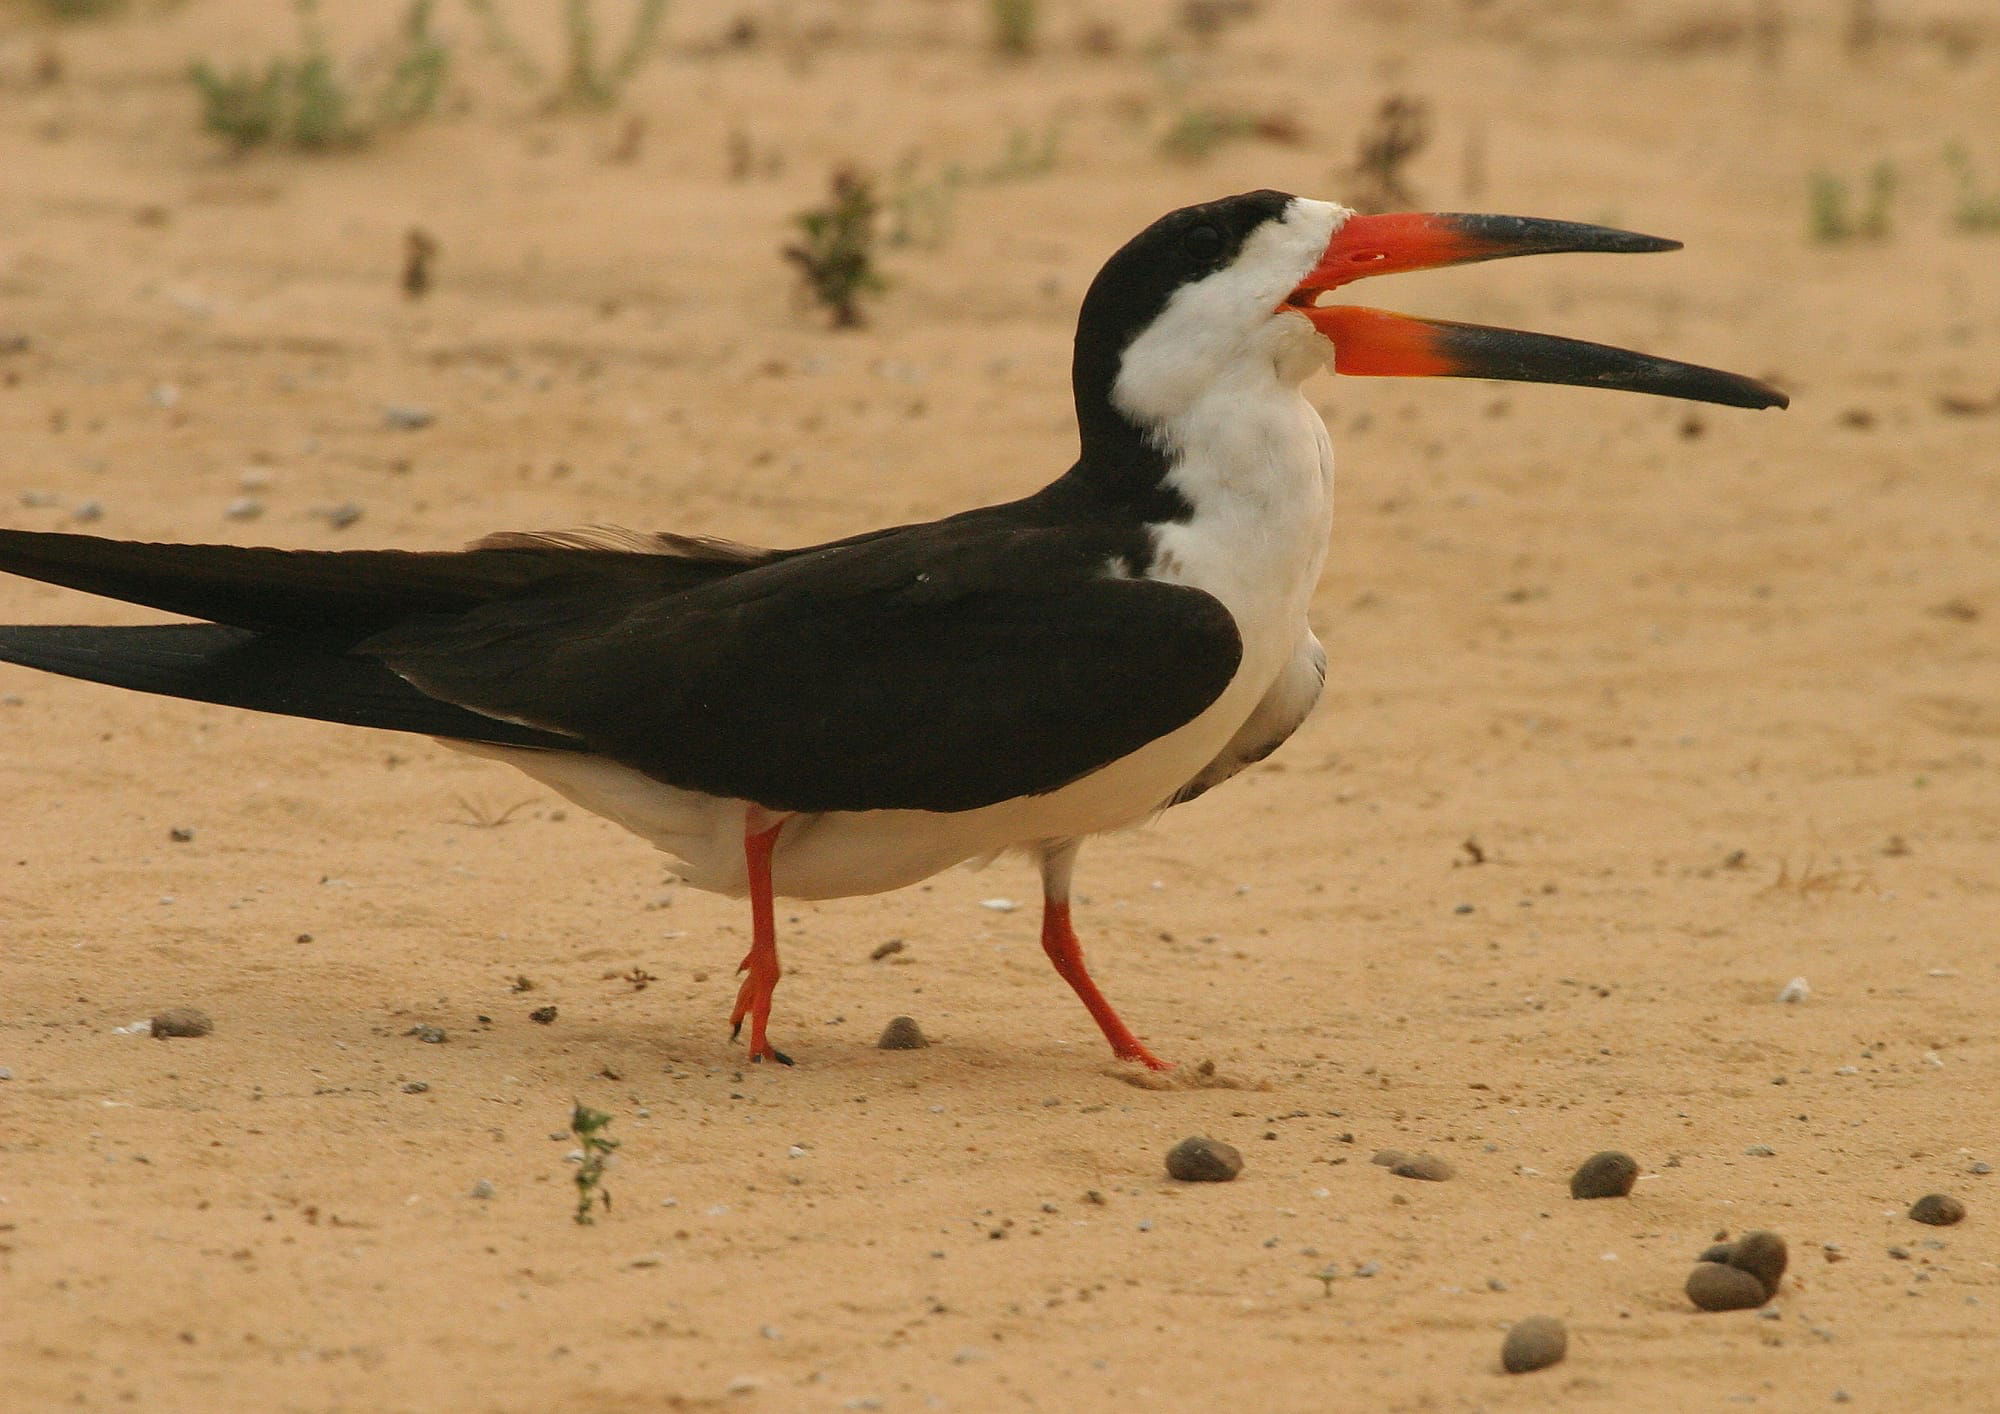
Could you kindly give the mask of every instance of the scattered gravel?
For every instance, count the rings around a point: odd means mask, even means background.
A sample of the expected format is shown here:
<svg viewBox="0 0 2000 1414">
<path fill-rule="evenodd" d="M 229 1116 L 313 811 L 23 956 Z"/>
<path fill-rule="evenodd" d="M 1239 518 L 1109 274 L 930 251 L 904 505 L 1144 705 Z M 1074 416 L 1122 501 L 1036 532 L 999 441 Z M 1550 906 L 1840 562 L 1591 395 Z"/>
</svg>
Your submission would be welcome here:
<svg viewBox="0 0 2000 1414">
<path fill-rule="evenodd" d="M 1444 1181 L 1454 1177 L 1454 1170 L 1448 1162 L 1436 1156 L 1427 1154 L 1406 1155 L 1398 1162 L 1390 1166 L 1390 1172 L 1398 1177 L 1429 1181 Z"/>
<path fill-rule="evenodd" d="M 1573 1198 L 1578 1200 L 1624 1197 L 1631 1193 L 1639 1173 L 1639 1164 L 1630 1156 L 1620 1151 L 1602 1151 L 1585 1160 L 1571 1176 L 1570 1189 Z"/>
<path fill-rule="evenodd" d="M 913 1050 L 926 1048 L 931 1045 L 914 1018 L 905 1015 L 892 1018 L 879 1037 L 877 1047 L 886 1050 Z"/>
<path fill-rule="evenodd" d="M 1556 1318 L 1545 1316 L 1532 1316 L 1517 1322 L 1508 1332 L 1501 1347 L 1501 1364 L 1508 1373 L 1526 1373 L 1546 1368 L 1559 1362 L 1566 1356 L 1567 1336 L 1564 1324 Z"/>
<path fill-rule="evenodd" d="M 152 1016 L 149 1033 L 156 1038 L 163 1039 L 171 1037 L 189 1038 L 206 1036 L 212 1033 L 215 1025 L 209 1015 L 195 1007 L 171 1007 Z"/>
<path fill-rule="evenodd" d="M 1909 1209 L 1908 1216 L 1919 1222 L 1934 1226 L 1950 1226 L 1959 1223 L 1966 1215 L 1965 1205 L 1955 1197 L 1941 1193 L 1932 1193 L 1919 1198 Z"/>
<path fill-rule="evenodd" d="M 1232 1146 L 1209 1138 L 1196 1136 L 1185 1139 L 1173 1147 L 1166 1155 L 1165 1166 L 1170 1177 L 1185 1182 L 1221 1182 L 1233 1180 L 1240 1174 L 1243 1164 L 1240 1152 Z"/>
<path fill-rule="evenodd" d="M 1751 1309 L 1763 1305 L 1769 1294 L 1755 1275 L 1736 1267 L 1714 1262 L 1701 1262 L 1696 1265 L 1687 1280 L 1684 1290 L 1692 1303 L 1701 1310 L 1716 1311 Z"/>
</svg>

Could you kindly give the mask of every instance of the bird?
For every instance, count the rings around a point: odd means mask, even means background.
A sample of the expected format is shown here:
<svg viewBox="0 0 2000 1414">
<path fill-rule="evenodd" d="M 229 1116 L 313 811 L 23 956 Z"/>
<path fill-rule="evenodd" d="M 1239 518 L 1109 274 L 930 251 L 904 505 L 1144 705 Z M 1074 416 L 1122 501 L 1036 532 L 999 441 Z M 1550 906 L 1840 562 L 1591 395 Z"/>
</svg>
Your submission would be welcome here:
<svg viewBox="0 0 2000 1414">
<path fill-rule="evenodd" d="M 1080 301 L 1071 367 L 1079 450 L 1070 468 L 1029 496 L 805 547 L 766 548 L 689 535 L 605 529 L 495 533 L 460 550 L 325 550 L 153 543 L 0 527 L 0 571 L 177 615 L 164 625 L 0 625 L 0 661 L 125 689 L 323 721 L 418 733 L 513 767 L 663 850 L 687 885 L 749 899 L 753 928 L 729 1025 L 754 1060 L 793 1063 L 769 1038 L 773 994 L 780 977 L 773 898 L 830 899 L 895 890 L 959 864 L 1020 850 L 1041 870 L 1043 949 L 1122 1061 L 1166 1069 L 1092 981 L 1071 916 L 1072 875 L 1082 841 L 1149 820 L 1264 759 L 1298 729 L 1322 692 L 1327 658 L 1307 619 L 1332 529 L 1333 452 L 1326 426 L 1301 389 L 1311 373 L 1504 379 L 1642 392 L 1753 409 L 1787 406 L 1785 394 L 1758 379 L 1573 339 L 1400 315 L 1329 299 L 1354 279 L 1530 254 L 1663 252 L 1680 243 L 1582 222 L 1456 213 L 1359 214 L 1341 204 L 1262 189 L 1170 211 L 1111 254 Z"/>
</svg>

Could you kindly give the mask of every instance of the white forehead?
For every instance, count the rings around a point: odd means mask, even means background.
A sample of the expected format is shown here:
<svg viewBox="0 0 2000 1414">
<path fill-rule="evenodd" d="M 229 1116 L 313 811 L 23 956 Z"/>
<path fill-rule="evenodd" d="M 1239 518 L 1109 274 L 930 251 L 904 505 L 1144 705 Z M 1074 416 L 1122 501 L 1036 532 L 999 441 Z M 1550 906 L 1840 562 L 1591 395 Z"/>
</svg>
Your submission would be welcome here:
<svg viewBox="0 0 2000 1414">
<path fill-rule="evenodd" d="M 1348 207 L 1294 196 L 1281 215 L 1262 224 L 1244 241 L 1234 260 L 1204 278 L 1182 286 L 1169 299 L 1159 315 L 1126 347 L 1112 393 L 1113 402 L 1128 416 L 1155 425 L 1168 422 L 1200 396 L 1236 359 L 1269 357 L 1260 345 L 1277 309 L 1319 261 L 1333 235 L 1354 213 Z"/>
</svg>

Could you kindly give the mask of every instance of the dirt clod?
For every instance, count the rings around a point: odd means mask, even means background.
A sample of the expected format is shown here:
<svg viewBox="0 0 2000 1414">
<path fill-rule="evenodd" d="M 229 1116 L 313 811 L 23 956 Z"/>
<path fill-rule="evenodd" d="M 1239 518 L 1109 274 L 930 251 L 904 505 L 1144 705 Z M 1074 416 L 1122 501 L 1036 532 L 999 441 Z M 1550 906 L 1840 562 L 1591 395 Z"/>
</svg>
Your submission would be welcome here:
<svg viewBox="0 0 2000 1414">
<path fill-rule="evenodd" d="M 1757 1230 L 1745 1234 L 1735 1243 L 1728 1261 L 1729 1266 L 1748 1272 L 1759 1280 L 1768 1296 L 1775 1296 L 1788 1263 L 1788 1251 L 1784 1238 L 1771 1230 Z"/>
<path fill-rule="evenodd" d="M 1573 1198 L 1577 1200 L 1623 1197 L 1631 1193 L 1639 1173 L 1639 1165 L 1631 1156 L 1619 1151 L 1602 1151 L 1585 1160 L 1571 1176 L 1570 1189 Z"/>
<path fill-rule="evenodd" d="M 1931 1193 L 1920 1198 L 1908 1209 L 1908 1216 L 1916 1221 L 1934 1226 L 1950 1226 L 1959 1223 L 1966 1215 L 1966 1208 L 1962 1201 L 1944 1193 Z"/>
<path fill-rule="evenodd" d="M 1240 1152 L 1232 1146 L 1209 1138 L 1196 1136 L 1185 1139 L 1173 1147 L 1166 1156 L 1166 1169 L 1170 1177 L 1185 1182 L 1221 1182 L 1233 1180 L 1240 1174 L 1243 1164 Z"/>
<path fill-rule="evenodd" d="M 886 1050 L 911 1050 L 927 1048 L 930 1043 L 914 1018 L 904 1015 L 892 1018 L 883 1031 L 877 1042 L 878 1048 Z"/>
<path fill-rule="evenodd" d="M 150 1034 L 157 1039 L 202 1037 L 212 1033 L 215 1025 L 209 1015 L 199 1009 L 190 1007 L 172 1007 L 163 1010 L 151 1018 Z"/>
<path fill-rule="evenodd" d="M 528 1014 L 529 1019 L 536 1024 L 545 1025 L 552 1024 L 558 1017 L 558 1009 L 556 1005 L 550 1004 L 531 1010 Z"/>
<path fill-rule="evenodd" d="M 1436 1156 L 1427 1154 L 1406 1155 L 1398 1162 L 1390 1166 L 1390 1172 L 1399 1177 L 1435 1182 L 1448 1180 L 1454 1176 L 1454 1170 L 1448 1162 Z"/>
<path fill-rule="evenodd" d="M 1546 1368 L 1559 1362 L 1566 1356 L 1567 1336 L 1565 1325 L 1556 1318 L 1538 1315 L 1525 1318 L 1510 1328 L 1502 1344 L 1501 1364 L 1508 1373 L 1526 1373 Z"/>
<path fill-rule="evenodd" d="M 1753 1309 L 1762 1306 L 1770 1297 L 1761 1281 L 1752 1273 L 1733 1266 L 1711 1262 L 1700 1262 L 1694 1267 L 1685 1284 L 1685 1291 L 1691 1302 L 1701 1310 L 1718 1311 Z"/>
</svg>

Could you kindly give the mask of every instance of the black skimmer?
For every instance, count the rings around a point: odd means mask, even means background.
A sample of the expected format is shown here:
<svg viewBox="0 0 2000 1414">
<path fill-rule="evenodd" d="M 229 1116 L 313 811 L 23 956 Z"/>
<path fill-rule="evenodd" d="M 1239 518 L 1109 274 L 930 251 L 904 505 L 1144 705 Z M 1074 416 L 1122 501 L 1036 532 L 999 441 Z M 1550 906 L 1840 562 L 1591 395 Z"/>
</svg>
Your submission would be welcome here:
<svg viewBox="0 0 2000 1414">
<path fill-rule="evenodd" d="M 1329 539 L 1333 461 L 1327 430 L 1299 387 L 1312 371 L 1495 378 L 1606 387 L 1757 408 L 1786 405 L 1785 395 L 1751 378 L 1573 340 L 1317 303 L 1358 277 L 1533 253 L 1666 251 L 1678 243 L 1597 226 L 1498 216 L 1356 213 L 1331 203 L 1262 190 L 1168 213 L 1111 256 L 1083 298 L 1072 373 L 1081 451 L 1070 470 L 1028 498 L 810 547 L 776 550 L 681 536 L 599 532 L 497 534 L 460 552 L 320 551 L 125 542 L 72 534 L 0 530 L 0 570 L 198 620 L 162 626 L 0 626 L 0 660 L 125 688 L 308 718 L 421 733 L 508 763 L 665 850 L 690 885 L 751 899 L 754 929 L 731 1026 L 750 1020 L 750 1056 L 789 1063 L 766 1033 L 778 968 L 772 897 L 828 898 L 891 890 L 973 858 L 1019 847 L 1038 857 L 1044 890 L 1042 945 L 1121 1058 L 1162 1068 L 1090 980 L 1070 918 L 1070 877 L 1081 839 L 1141 821 L 1264 758 L 1296 730 L 1320 694 L 1326 660 L 1306 618 Z"/>
</svg>

